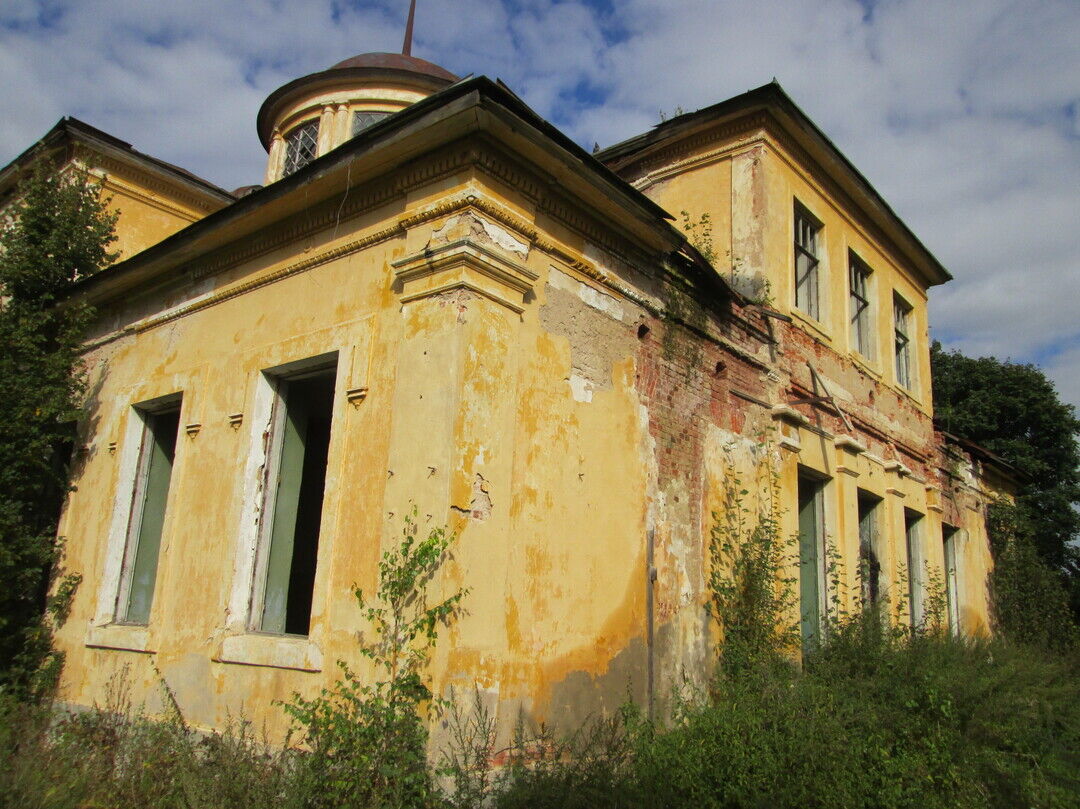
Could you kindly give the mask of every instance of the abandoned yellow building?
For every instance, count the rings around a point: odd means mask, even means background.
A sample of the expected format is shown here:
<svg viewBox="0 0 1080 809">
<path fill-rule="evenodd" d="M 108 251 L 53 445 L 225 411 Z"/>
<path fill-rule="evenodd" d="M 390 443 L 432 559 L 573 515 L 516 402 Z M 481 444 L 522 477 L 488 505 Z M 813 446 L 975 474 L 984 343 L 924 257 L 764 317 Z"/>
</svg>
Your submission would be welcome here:
<svg viewBox="0 0 1080 809">
<path fill-rule="evenodd" d="M 61 122 L 43 144 L 100 178 L 120 215 L 121 261 L 79 284 L 75 293 L 98 313 L 84 352 L 90 383 L 71 493 L 62 518 L 66 569 L 84 577 L 57 643 L 66 655 L 61 698 L 78 705 L 101 701 L 110 680 L 126 669 L 137 699 L 155 703 L 163 681 L 192 725 L 217 727 L 241 713 L 278 733 L 286 721 L 272 701 L 316 693 L 338 675 L 337 659 L 368 675 L 356 648 L 363 625 L 352 587 L 374 590 L 380 554 L 400 539 L 403 516 L 415 508 L 422 527 L 447 526 L 458 535 L 434 591 L 470 588 L 461 618 L 440 639 L 429 674 L 436 694 L 476 687 L 500 715 L 563 724 L 634 698 L 648 705 L 685 677 L 707 678 L 717 638 L 705 610 L 710 535 L 731 477 L 739 476 L 754 502 L 774 479 L 782 534 L 791 538 L 801 633 L 812 645 L 835 606 L 887 599 L 921 622 L 932 581 L 942 581 L 954 632 L 987 631 L 985 504 L 1007 482 L 1006 466 L 933 430 L 926 291 L 951 277 L 869 184 L 775 83 L 659 125 L 639 137 L 589 155 L 500 84 L 483 77 L 462 79 L 413 56 L 367 53 L 281 87 L 258 112 L 257 132 L 268 153 L 265 186 L 232 195 L 74 121 Z"/>
</svg>

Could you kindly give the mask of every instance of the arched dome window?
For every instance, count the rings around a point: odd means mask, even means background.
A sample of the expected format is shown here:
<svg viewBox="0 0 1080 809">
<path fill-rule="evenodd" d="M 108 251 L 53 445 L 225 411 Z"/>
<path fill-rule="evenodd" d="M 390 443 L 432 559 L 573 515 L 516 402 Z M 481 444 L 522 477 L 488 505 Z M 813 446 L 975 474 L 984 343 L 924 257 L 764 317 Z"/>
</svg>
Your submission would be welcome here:
<svg viewBox="0 0 1080 809">
<path fill-rule="evenodd" d="M 282 176 L 287 176 L 308 163 L 317 156 L 319 125 L 319 119 L 312 119 L 292 129 L 285 137 L 286 153 Z"/>
</svg>

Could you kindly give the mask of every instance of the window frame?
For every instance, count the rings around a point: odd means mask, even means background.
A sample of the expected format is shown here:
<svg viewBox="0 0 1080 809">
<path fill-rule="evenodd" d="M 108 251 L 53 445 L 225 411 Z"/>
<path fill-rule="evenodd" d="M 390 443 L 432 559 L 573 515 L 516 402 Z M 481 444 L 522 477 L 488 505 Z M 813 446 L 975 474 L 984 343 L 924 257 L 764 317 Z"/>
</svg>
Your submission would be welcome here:
<svg viewBox="0 0 1080 809">
<path fill-rule="evenodd" d="M 913 355 L 912 345 L 913 341 L 911 334 L 914 318 L 914 307 L 910 304 L 898 293 L 894 292 L 893 299 L 893 332 L 894 354 L 894 371 L 897 384 L 907 390 L 914 391 L 915 377 L 912 359 Z"/>
<path fill-rule="evenodd" d="M 958 558 L 958 544 L 962 542 L 963 534 L 963 529 L 946 523 L 942 523 L 942 538 L 946 603 L 950 633 L 958 637 L 962 631 L 960 615 L 960 574 Z"/>
<path fill-rule="evenodd" d="M 798 603 L 800 635 L 804 655 L 821 646 L 828 616 L 827 567 L 827 534 L 826 493 L 830 479 L 811 469 L 799 466 L 797 476 L 797 522 L 799 589 Z M 804 495 L 808 495 L 807 502 L 812 504 L 814 512 L 812 516 L 814 533 L 809 542 L 804 536 L 803 525 Z M 813 571 L 812 594 L 804 573 L 809 569 Z M 812 609 L 808 609 L 808 595 L 814 598 Z M 803 553 L 812 550 L 813 556 Z M 817 627 L 812 626 L 815 616 Z"/>
<path fill-rule="evenodd" d="M 821 236 L 823 232 L 823 224 L 806 207 L 796 200 L 794 204 L 793 225 L 793 293 L 794 308 L 818 322 L 823 322 L 821 287 L 822 263 Z M 807 260 L 808 266 L 800 281 L 800 258 Z"/>
<path fill-rule="evenodd" d="M 292 128 L 284 137 L 285 147 L 285 153 L 282 168 L 282 178 L 288 176 L 307 165 L 318 157 L 318 142 L 320 130 L 320 117 L 314 117 L 301 122 Z M 304 155 L 302 151 L 305 134 L 310 141 L 310 154 Z"/>
<path fill-rule="evenodd" d="M 138 420 L 138 450 L 136 458 L 115 599 L 113 603 L 112 623 L 135 626 L 149 626 L 156 590 L 156 582 L 161 566 L 161 551 L 172 493 L 180 431 L 183 396 L 180 391 L 166 396 L 133 405 L 131 417 Z M 164 418 L 174 417 L 176 422 L 175 432 L 172 436 L 172 453 L 161 499 L 160 514 L 154 518 L 157 523 L 154 540 L 152 569 L 145 616 L 132 616 L 132 595 L 138 566 L 148 548 L 144 534 L 147 524 L 147 501 L 151 494 L 152 476 L 155 471 L 156 449 L 160 439 L 154 427 Z"/>
<path fill-rule="evenodd" d="M 389 111 L 381 110 L 353 110 L 350 120 L 350 137 L 354 137 L 374 125 L 380 122 L 394 113 Z M 360 125 L 361 116 L 376 116 L 364 124 Z"/>
<path fill-rule="evenodd" d="M 911 629 L 914 630 L 925 622 L 926 594 L 925 568 L 926 554 L 924 538 L 925 515 L 912 509 L 904 507 L 904 527 L 908 584 L 908 610 Z"/>
<path fill-rule="evenodd" d="M 874 323 L 871 287 L 873 271 L 854 251 L 849 250 L 848 279 L 849 321 L 851 332 L 852 348 L 866 359 L 871 361 L 875 359 Z"/>
<path fill-rule="evenodd" d="M 881 563 L 883 539 L 881 527 L 884 499 L 863 489 L 857 489 L 858 530 L 859 534 L 859 565 L 860 589 L 864 609 L 869 609 L 881 603 L 886 594 L 884 571 Z"/>
<path fill-rule="evenodd" d="M 332 390 L 329 406 L 329 435 L 327 445 L 327 464 L 333 439 L 334 417 L 338 402 L 337 397 L 339 364 L 338 352 L 331 352 L 262 371 L 263 382 L 269 386 L 271 397 L 266 433 L 266 441 L 261 474 L 261 494 L 258 506 L 258 521 L 249 594 L 249 605 L 246 627 L 248 632 L 284 637 L 308 637 L 311 633 L 280 632 L 265 628 L 265 613 L 277 509 L 278 485 L 281 474 L 282 448 L 286 430 L 285 423 L 288 416 L 288 395 L 289 384 L 326 376 L 331 379 Z M 320 506 L 319 529 L 316 533 L 316 556 L 315 569 L 312 575 L 312 602 L 314 602 L 314 587 L 323 537 L 321 525 L 325 517 L 326 496 L 324 489 Z M 282 622 L 287 624 L 287 605 Z M 294 562 L 290 559 L 290 573 Z M 325 470 L 322 483 L 325 487 Z"/>
</svg>

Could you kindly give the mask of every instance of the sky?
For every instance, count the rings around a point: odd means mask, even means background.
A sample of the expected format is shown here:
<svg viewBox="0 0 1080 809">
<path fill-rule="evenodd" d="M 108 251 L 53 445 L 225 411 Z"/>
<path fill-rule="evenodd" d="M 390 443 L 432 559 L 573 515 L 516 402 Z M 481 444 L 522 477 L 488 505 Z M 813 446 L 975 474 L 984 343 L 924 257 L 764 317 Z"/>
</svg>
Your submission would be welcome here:
<svg viewBox="0 0 1080 809">
<path fill-rule="evenodd" d="M 502 79 L 534 109 L 587 148 L 609 145 L 646 130 L 674 111 L 698 109 L 776 79 L 861 171 L 956 279 L 931 293 L 932 338 L 968 354 L 1037 363 L 1054 380 L 1063 399 L 1080 407 L 1080 11 L 1080 0 L 618 0 L 419 0 L 413 52 L 462 76 L 473 73 Z M 408 0 L 1 0 L 0 13 L 0 167 L 69 114 L 226 188 L 261 182 L 266 157 L 254 130 L 257 108 L 274 88 L 361 52 L 400 51 Z"/>
</svg>

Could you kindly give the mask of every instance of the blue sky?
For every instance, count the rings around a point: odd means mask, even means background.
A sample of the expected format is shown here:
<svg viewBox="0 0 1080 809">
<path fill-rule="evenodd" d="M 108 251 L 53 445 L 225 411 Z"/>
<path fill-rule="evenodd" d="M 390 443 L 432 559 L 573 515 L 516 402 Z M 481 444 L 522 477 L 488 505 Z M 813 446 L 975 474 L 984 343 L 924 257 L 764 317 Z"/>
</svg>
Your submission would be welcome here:
<svg viewBox="0 0 1080 809">
<path fill-rule="evenodd" d="M 1043 365 L 1067 400 L 1080 406 L 1080 9 L 1079 0 L 756 0 L 419 0 L 414 53 L 455 71 L 501 77 L 534 108 L 585 146 L 607 145 L 652 127 L 663 112 L 706 106 L 776 78 L 868 178 L 957 279 L 931 293 L 932 334 L 953 348 Z M 172 4 L 142 0 L 3 0 L 0 11 L 0 166 L 68 113 L 228 188 L 261 181 L 265 157 L 253 127 L 259 104 L 275 87 L 359 52 L 400 49 L 408 1 L 399 0 L 193 0 Z"/>
</svg>

